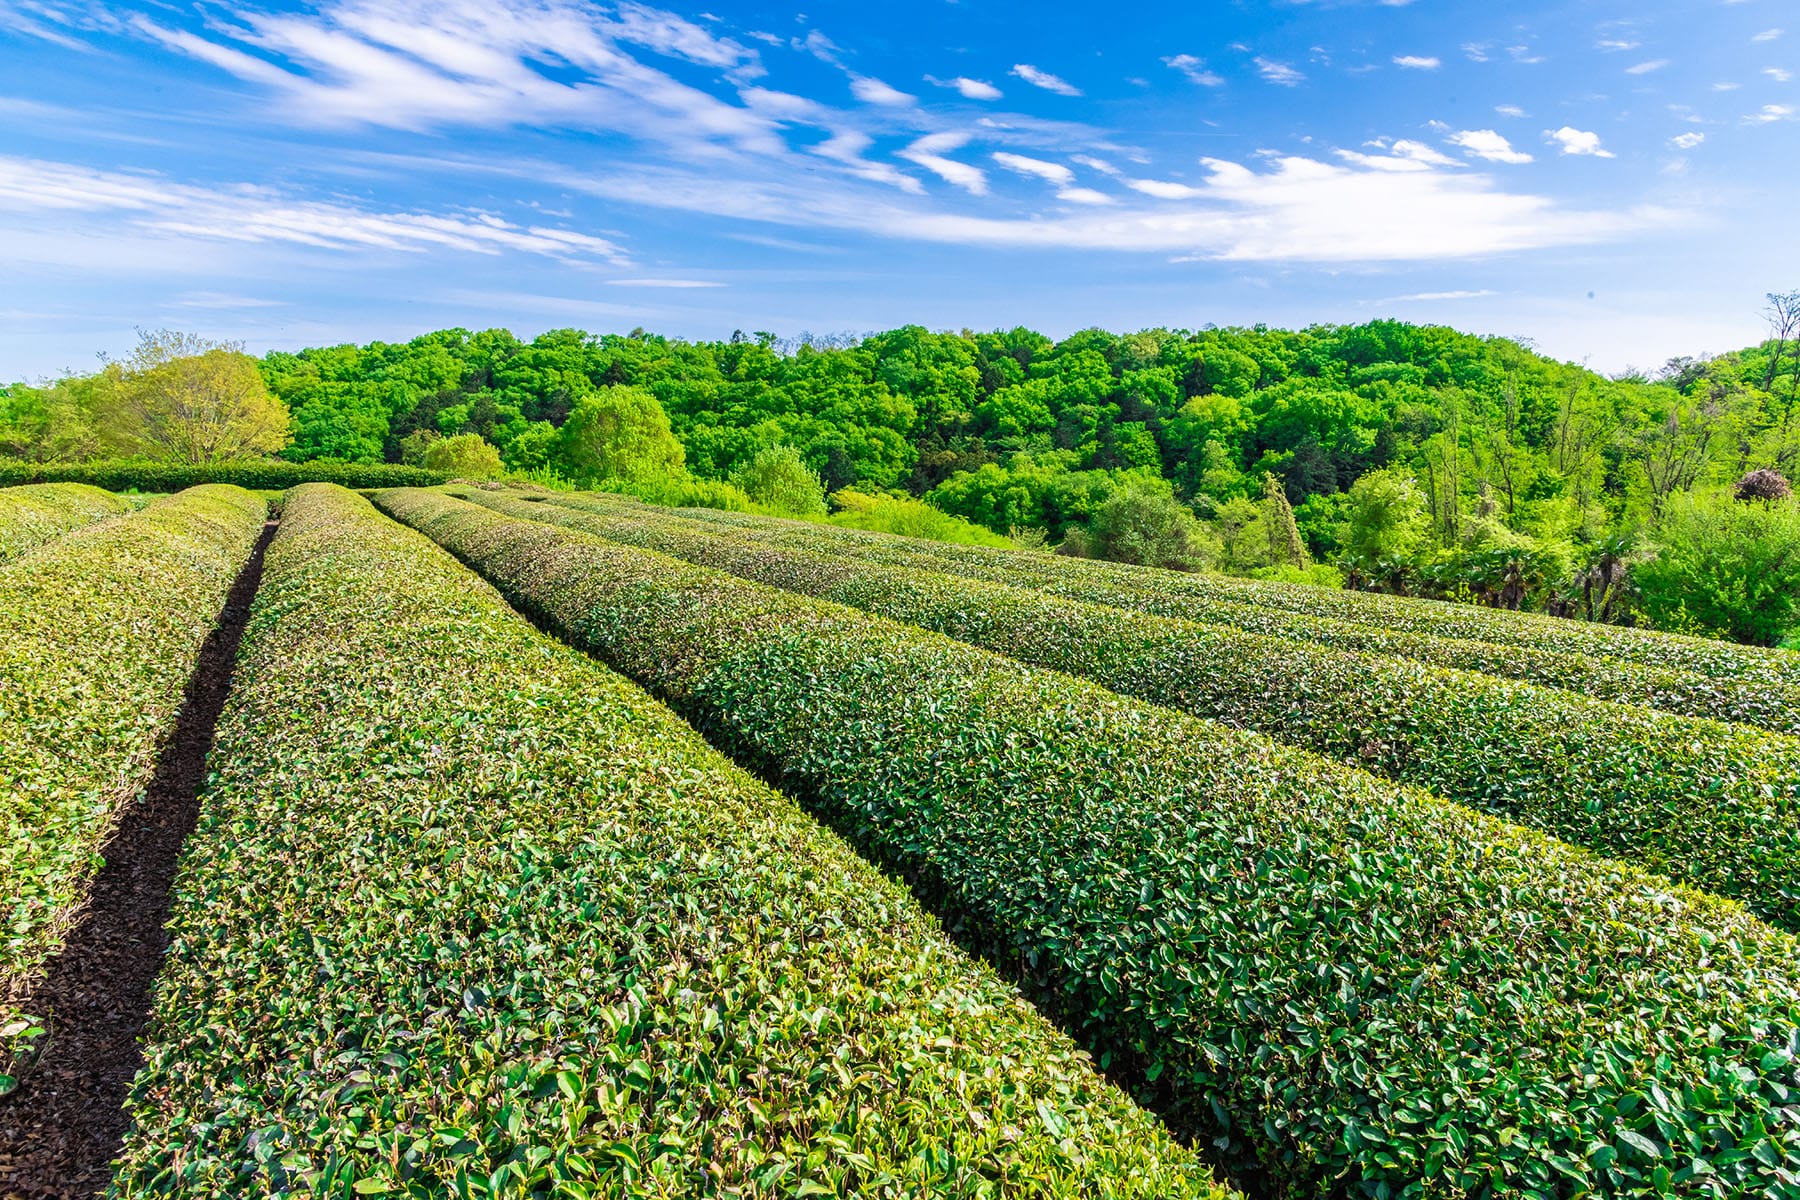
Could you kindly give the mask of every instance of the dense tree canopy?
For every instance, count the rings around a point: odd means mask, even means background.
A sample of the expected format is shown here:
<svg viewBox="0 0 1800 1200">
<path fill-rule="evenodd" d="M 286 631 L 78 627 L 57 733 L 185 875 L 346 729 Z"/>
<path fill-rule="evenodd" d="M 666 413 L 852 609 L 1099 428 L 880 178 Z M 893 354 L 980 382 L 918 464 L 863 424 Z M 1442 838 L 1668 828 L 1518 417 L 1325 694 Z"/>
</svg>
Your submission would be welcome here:
<svg viewBox="0 0 1800 1200">
<path fill-rule="evenodd" d="M 1594 578 L 1652 553 L 1675 497 L 1714 494 L 1759 468 L 1787 478 L 1800 468 L 1800 322 L 1771 320 L 1772 338 L 1743 351 L 1610 378 L 1541 356 L 1519 342 L 1391 321 L 1303 329 L 1085 330 L 1056 341 L 1030 330 L 948 333 L 911 326 L 861 337 L 785 342 L 760 332 L 711 343 L 558 329 L 525 342 L 504 331 L 444 330 L 409 341 L 271 353 L 260 362 L 269 391 L 292 412 L 287 458 L 418 462 L 436 440 L 478 434 L 515 471 L 551 472 L 578 482 L 640 479 L 638 490 L 742 504 L 728 484 L 784 446 L 830 491 L 917 497 L 999 534 L 1062 544 L 1078 531 L 1089 548 L 1113 541 L 1154 558 L 1179 545 L 1179 556 L 1238 572 L 1317 578 L 1328 563 L 1352 584 L 1578 612 Z M 78 456 L 105 448 L 105 376 L 11 389 L 0 399 L 0 452 L 27 457 Z M 1168 521 L 1164 495 L 1205 524 L 1201 536 Z"/>
</svg>

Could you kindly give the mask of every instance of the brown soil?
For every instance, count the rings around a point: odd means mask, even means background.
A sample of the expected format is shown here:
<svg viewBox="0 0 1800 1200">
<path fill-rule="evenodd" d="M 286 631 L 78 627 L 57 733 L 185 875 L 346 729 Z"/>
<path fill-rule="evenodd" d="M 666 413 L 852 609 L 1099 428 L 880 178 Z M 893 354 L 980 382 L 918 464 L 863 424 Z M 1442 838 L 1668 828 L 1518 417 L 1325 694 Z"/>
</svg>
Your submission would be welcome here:
<svg viewBox="0 0 1800 1200">
<path fill-rule="evenodd" d="M 277 525 L 271 520 L 229 594 L 216 627 L 206 641 L 181 706 L 174 731 L 161 752 L 143 800 L 126 811 L 103 851 L 104 860 L 79 921 L 42 979 L 23 999 L 22 1011 L 51 1014 L 51 1040 L 16 1092 L 0 1102 L 0 1196 L 10 1200 L 86 1200 L 104 1190 L 128 1124 L 122 1104 L 142 1060 L 138 1038 L 149 1016 L 152 986 L 166 952 L 165 924 L 181 847 L 196 821 L 215 725 L 228 693 L 248 611 L 262 576 L 264 553 Z"/>
</svg>

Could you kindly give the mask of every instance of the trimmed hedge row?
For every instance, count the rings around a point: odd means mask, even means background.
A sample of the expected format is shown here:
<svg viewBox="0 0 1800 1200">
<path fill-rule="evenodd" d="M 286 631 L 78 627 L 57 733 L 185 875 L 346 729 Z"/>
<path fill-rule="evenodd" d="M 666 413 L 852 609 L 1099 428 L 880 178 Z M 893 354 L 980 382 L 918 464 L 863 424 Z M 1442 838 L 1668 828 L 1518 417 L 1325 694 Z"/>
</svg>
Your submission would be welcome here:
<svg viewBox="0 0 1800 1200">
<path fill-rule="evenodd" d="M 472 491 L 463 494 L 508 515 L 555 522 L 922 627 L 1035 664 L 1089 677 L 1115 691 L 1264 734 L 1504 816 L 1693 885 L 1737 898 L 1784 927 L 1800 930 L 1800 739 L 1582 698 L 1574 694 L 1468 673 L 1071 601 L 1037 592 L 926 571 L 886 567 L 837 552 L 834 541 L 814 540 L 815 552 L 714 535 L 711 527 L 640 507 L 610 516 Z"/>
<path fill-rule="evenodd" d="M 1786 1195 L 1800 1187 L 1799 944 L 1728 902 L 1682 888 L 1501 821 L 1290 748 L 907 627 L 575 531 L 507 516 L 436 493 L 383 492 L 377 503 L 437 539 L 566 636 L 655 689 L 742 761 L 778 776 L 932 902 L 1187 1135 L 1206 1140 L 1272 1195 L 1454 1196 L 1607 1194 Z"/>
<path fill-rule="evenodd" d="M 1207 1171 L 990 970 L 958 950 L 912 898 L 784 798 L 737 769 L 640 689 L 537 631 L 446 553 L 343 490 L 312 485 L 290 495 L 244 642 L 241 677 L 218 731 L 215 781 L 185 855 L 163 975 L 114 1194 L 236 1197 L 251 1194 L 462 1196 L 1226 1196 Z"/>
<path fill-rule="evenodd" d="M 1108 569 L 1119 566 L 1038 554 L 984 551 L 896 537 L 845 537 L 836 529 L 768 518 L 718 519 L 712 514 L 686 509 L 665 511 L 763 541 L 809 548 L 827 539 L 835 550 L 890 565 L 946 572 L 1044 591 L 1075 599 L 1345 649 L 1400 657 L 1576 691 L 1593 698 L 1640 704 L 1674 713 L 1749 724 L 1781 732 L 1800 733 L 1800 680 L 1760 670 L 1750 674 L 1710 673 L 1666 665 L 1658 650 L 1636 660 L 1534 645 L 1531 637 L 1505 644 L 1469 637 L 1445 636 L 1381 623 L 1378 614 L 1333 616 L 1234 600 L 1215 593 L 1213 578 L 1135 568 L 1123 577 Z M 559 506 L 588 511 L 619 512 L 618 503 L 586 494 L 546 496 Z M 1727 647 L 1727 654 L 1757 656 L 1769 652 L 1745 647 Z M 1686 654 L 1697 639 L 1679 639 Z M 1475 609 L 1490 616 L 1522 616 Z M 1552 621 L 1559 630 L 1574 623 Z M 1553 620 L 1524 614 L 1533 622 Z M 1705 648 L 1726 644 L 1700 641 Z"/>
<path fill-rule="evenodd" d="M 0 840 L 0 1076 L 0 1091 L 10 1090 L 14 1052 L 22 1054 L 42 1027 L 16 1008 L 24 991 L 65 935 L 120 811 L 147 783 L 160 742 L 168 734 L 201 649 L 260 534 L 267 510 L 259 498 L 236 487 L 210 486 L 189 490 L 118 520 L 88 526 L 0 569 Z"/>
<path fill-rule="evenodd" d="M 131 504 L 101 489 L 82 484 L 60 483 L 0 488 L 0 563 L 4 563 L 76 529 L 132 510 Z"/>
<path fill-rule="evenodd" d="M 924 549 L 909 539 L 849 540 L 793 523 L 767 520 L 760 524 L 723 525 L 686 510 L 668 510 L 671 515 L 689 516 L 722 533 L 733 532 L 764 542 L 809 549 L 828 542 L 832 550 L 892 566 L 938 571 L 1038 590 L 1074 599 L 1343 649 L 1397 657 L 1575 691 L 1591 698 L 1638 704 L 1673 713 L 1743 723 L 1784 733 L 1800 733 L 1800 687 L 1741 677 L 1715 676 L 1643 662 L 1447 637 L 1221 599 L 1197 600 L 1184 584 L 1161 588 L 1161 575 L 1123 581 L 1070 560 L 1044 555 L 967 556 Z M 620 506 L 585 496 L 551 496 L 557 505 L 586 511 L 621 512 Z M 1178 582 L 1188 577 L 1166 572 Z"/>
<path fill-rule="evenodd" d="M 137 459 L 39 463 L 0 460 L 0 487 L 18 484 L 68 482 L 88 483 L 110 491 L 172 492 L 207 483 L 231 484 L 253 490 L 283 490 L 308 482 L 328 482 L 351 488 L 426 486 L 443 483 L 450 477 L 446 473 L 400 464 L 366 464 L 323 462 L 295 463 L 272 459 L 253 459 L 201 464 L 189 464 Z"/>
</svg>

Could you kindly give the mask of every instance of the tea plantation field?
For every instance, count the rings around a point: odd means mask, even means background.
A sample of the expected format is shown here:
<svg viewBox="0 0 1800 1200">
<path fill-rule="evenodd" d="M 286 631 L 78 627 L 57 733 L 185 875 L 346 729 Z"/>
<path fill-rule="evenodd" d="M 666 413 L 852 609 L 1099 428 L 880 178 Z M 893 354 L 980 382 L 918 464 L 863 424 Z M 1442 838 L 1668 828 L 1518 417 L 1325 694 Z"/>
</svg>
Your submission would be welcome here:
<svg viewBox="0 0 1800 1200">
<path fill-rule="evenodd" d="M 0 1197 L 448 1197 L 1796 1197 L 1800 1186 L 1800 654 L 1487 610 L 891 537 L 831 526 L 514 487 L 195 486 L 144 502 L 73 483 L 0 489 Z"/>
</svg>

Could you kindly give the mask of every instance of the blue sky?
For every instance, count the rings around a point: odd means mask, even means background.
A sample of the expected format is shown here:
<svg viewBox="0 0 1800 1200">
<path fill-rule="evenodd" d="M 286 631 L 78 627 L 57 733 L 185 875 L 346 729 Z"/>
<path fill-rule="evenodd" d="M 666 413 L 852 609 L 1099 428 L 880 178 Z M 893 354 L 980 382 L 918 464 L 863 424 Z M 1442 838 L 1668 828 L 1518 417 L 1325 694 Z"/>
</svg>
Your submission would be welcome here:
<svg viewBox="0 0 1800 1200">
<path fill-rule="evenodd" d="M 1799 287 L 1800 13 L 1790 0 L 1414 0 L 1410 3 L 1016 3 L 600 4 L 576 0 L 330 0 L 308 5 L 0 0 L 0 378 L 37 377 L 128 349 L 134 326 L 173 326 L 263 349 L 407 337 L 442 326 L 630 330 L 719 338 L 735 329 L 825 333 L 893 327 L 1078 329 L 1356 321 L 1390 315 L 1531 339 L 1545 352 L 1612 370 L 1755 341 L 1762 293 Z"/>
</svg>

